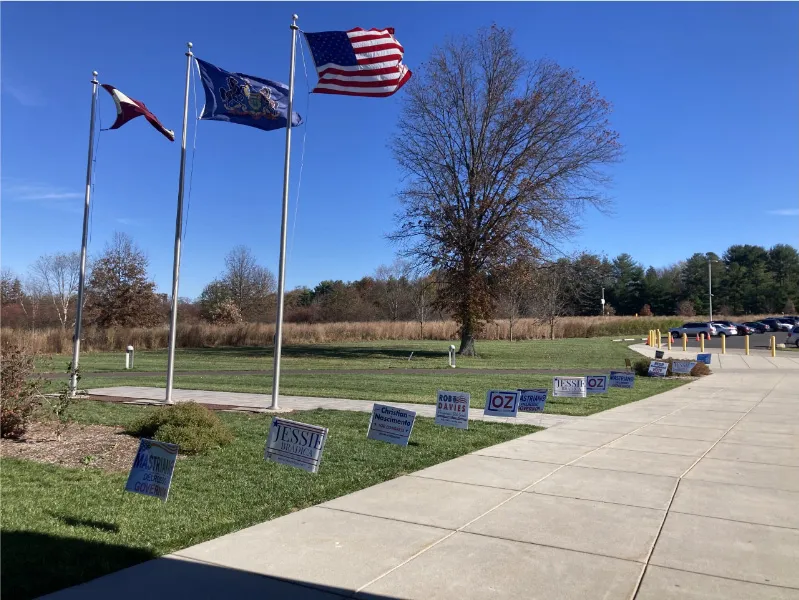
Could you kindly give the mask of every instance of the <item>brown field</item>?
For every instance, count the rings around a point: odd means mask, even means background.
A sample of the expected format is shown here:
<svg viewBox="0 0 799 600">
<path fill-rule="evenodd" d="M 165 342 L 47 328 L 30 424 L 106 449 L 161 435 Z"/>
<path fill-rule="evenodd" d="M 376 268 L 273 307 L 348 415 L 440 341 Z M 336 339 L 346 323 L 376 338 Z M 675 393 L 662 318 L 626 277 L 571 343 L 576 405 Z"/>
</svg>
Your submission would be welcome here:
<svg viewBox="0 0 799 600">
<path fill-rule="evenodd" d="M 380 321 L 308 324 L 284 323 L 284 344 L 301 344 L 395 340 L 458 340 L 458 327 L 454 321 L 427 322 L 421 330 L 419 322 L 402 322 Z M 607 336 L 644 335 L 651 329 L 666 330 L 689 320 L 698 320 L 702 317 L 563 317 L 556 322 L 554 332 L 556 338 L 581 338 Z M 273 344 L 274 324 L 251 323 L 228 326 L 218 326 L 207 324 L 178 325 L 177 346 L 184 348 L 243 346 L 269 346 Z M 162 326 L 151 328 L 122 328 L 100 329 L 89 327 L 83 330 L 82 350 L 87 351 L 110 351 L 123 350 L 129 343 L 140 349 L 161 349 L 167 347 L 168 327 Z M 65 354 L 71 351 L 72 330 L 46 329 L 34 331 L 2 328 L 2 341 L 21 344 L 38 353 Z M 549 338 L 549 326 L 532 319 L 520 319 L 514 323 L 513 338 L 518 340 L 545 339 Z M 497 320 L 487 324 L 479 338 L 486 340 L 510 340 L 508 320 Z M 762 316 L 736 317 L 740 320 L 753 320 Z"/>
</svg>

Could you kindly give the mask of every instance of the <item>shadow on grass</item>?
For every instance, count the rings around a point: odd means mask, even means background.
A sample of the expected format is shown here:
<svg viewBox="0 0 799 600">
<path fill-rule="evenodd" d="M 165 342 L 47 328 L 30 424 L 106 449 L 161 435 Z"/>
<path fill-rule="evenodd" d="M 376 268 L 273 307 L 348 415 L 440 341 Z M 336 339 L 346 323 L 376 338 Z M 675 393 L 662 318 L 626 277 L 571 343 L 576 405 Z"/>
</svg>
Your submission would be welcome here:
<svg viewBox="0 0 799 600">
<path fill-rule="evenodd" d="M 415 358 L 438 358 L 448 355 L 442 341 L 442 351 L 413 348 L 367 346 L 313 345 L 285 345 L 282 349 L 282 357 L 287 358 L 326 359 L 367 359 L 384 358 L 407 359 L 412 351 Z M 215 347 L 213 348 L 194 348 L 180 349 L 181 355 L 211 358 L 217 355 L 222 355 L 226 358 L 232 357 L 251 358 L 265 358 L 273 356 L 273 347 Z"/>
<path fill-rule="evenodd" d="M 256 573 L 170 557 L 157 558 L 147 550 L 23 531 L 2 531 L 3 600 L 24 600 L 59 590 L 58 600 L 91 600 L 95 599 L 136 600 L 153 595 L 155 589 L 160 597 L 189 598 L 247 598 L 309 600 L 335 600 L 351 596 L 354 589 L 312 584 L 307 581 L 267 576 Z M 359 596 L 365 600 L 390 600 L 395 597 L 365 593 Z M 86 582 L 90 583 L 66 590 L 62 589 Z M 111 577 L 96 578 L 119 570 Z"/>
<path fill-rule="evenodd" d="M 51 513 L 54 517 L 67 525 L 74 527 L 85 527 L 107 532 L 115 533 L 119 531 L 118 525 L 102 521 L 98 521 L 89 519 L 83 519 Z"/>
</svg>

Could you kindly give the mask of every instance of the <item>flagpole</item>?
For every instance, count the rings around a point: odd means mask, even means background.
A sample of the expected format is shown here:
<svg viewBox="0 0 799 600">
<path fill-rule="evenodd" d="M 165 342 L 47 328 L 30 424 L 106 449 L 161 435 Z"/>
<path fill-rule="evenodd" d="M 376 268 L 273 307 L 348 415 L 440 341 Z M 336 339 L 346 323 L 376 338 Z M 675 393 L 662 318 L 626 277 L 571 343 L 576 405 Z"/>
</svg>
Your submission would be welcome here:
<svg viewBox="0 0 799 600">
<path fill-rule="evenodd" d="M 292 33 L 290 60 L 289 93 L 288 98 L 283 193 L 281 231 L 277 299 L 276 328 L 275 334 L 273 379 L 271 409 L 275 410 L 279 409 L 279 390 L 282 344 L 282 327 L 284 304 L 285 262 L 289 184 L 291 137 L 293 110 L 293 100 L 296 48 L 296 34 L 298 30 L 296 23 L 299 15 L 293 14 L 291 27 Z"/>
<path fill-rule="evenodd" d="M 87 253 L 88 230 L 90 211 L 90 203 L 92 176 L 93 172 L 95 119 L 98 96 L 98 72 L 93 70 L 92 89 L 92 97 L 90 123 L 90 133 L 88 151 L 82 237 L 79 279 L 75 329 L 73 344 L 73 353 L 69 387 L 69 396 L 74 397 L 77 392 L 77 376 L 79 364 L 80 342 L 84 294 Z"/>
<path fill-rule="evenodd" d="M 189 91 L 191 68 L 191 63 L 193 56 L 192 50 L 193 44 L 188 42 L 186 55 L 187 59 L 184 101 L 183 123 L 178 195 L 176 221 L 171 306 L 166 390 L 165 403 L 172 404 L 172 394 L 174 375 L 174 361 L 176 337 L 180 265 L 181 253 L 182 223 L 186 154 Z"/>
</svg>

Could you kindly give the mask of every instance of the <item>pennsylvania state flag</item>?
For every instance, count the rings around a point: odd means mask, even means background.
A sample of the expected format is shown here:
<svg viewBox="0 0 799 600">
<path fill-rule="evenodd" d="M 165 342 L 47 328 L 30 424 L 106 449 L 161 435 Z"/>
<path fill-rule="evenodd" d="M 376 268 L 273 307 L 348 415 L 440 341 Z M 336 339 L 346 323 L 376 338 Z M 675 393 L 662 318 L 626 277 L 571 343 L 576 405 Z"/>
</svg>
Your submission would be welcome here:
<svg viewBox="0 0 799 600">
<path fill-rule="evenodd" d="M 201 79 L 205 92 L 206 100 L 201 119 L 225 121 L 249 126 L 265 130 L 281 129 L 287 127 L 288 87 L 282 83 L 238 73 L 230 73 L 197 58 Z M 292 116 L 292 128 L 304 123 L 301 116 L 295 111 Z"/>
</svg>

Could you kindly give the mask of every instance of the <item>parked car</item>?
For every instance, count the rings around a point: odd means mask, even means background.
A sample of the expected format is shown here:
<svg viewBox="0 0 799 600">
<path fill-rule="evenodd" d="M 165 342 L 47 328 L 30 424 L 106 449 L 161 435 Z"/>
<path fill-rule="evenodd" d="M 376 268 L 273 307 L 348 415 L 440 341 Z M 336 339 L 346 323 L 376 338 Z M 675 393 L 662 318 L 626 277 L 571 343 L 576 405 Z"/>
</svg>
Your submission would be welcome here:
<svg viewBox="0 0 799 600">
<path fill-rule="evenodd" d="M 787 322 L 791 322 L 794 326 L 799 325 L 799 317 L 793 316 L 783 316 L 785 317 L 780 317 L 779 320 Z"/>
<path fill-rule="evenodd" d="M 733 323 L 737 330 L 737 335 L 750 335 L 757 332 L 754 328 L 745 323 Z"/>
<path fill-rule="evenodd" d="M 785 341 L 786 346 L 792 344 L 799 348 L 799 325 L 796 325 L 791 331 L 788 335 Z"/>
<path fill-rule="evenodd" d="M 687 322 L 682 327 L 672 328 L 668 332 L 675 336 L 680 336 L 684 333 L 689 336 L 701 335 L 708 339 L 717 333 L 715 326 L 713 324 L 706 322 Z"/>
<path fill-rule="evenodd" d="M 771 318 L 763 319 L 762 322 L 770 326 L 772 331 L 791 331 L 794 326 L 792 323 L 785 322 L 780 318 Z"/>
<path fill-rule="evenodd" d="M 723 326 L 727 328 L 731 328 L 737 331 L 737 323 L 732 322 L 727 320 L 718 320 L 713 322 L 714 325 L 719 325 Z M 723 331 L 719 333 L 725 333 L 725 335 L 731 335 L 727 331 Z M 731 334 L 735 336 L 735 333 Z"/>
<path fill-rule="evenodd" d="M 753 329 L 757 333 L 765 333 L 771 330 L 770 326 L 762 322 L 757 321 L 755 322 L 747 322 L 743 324 Z"/>
</svg>

